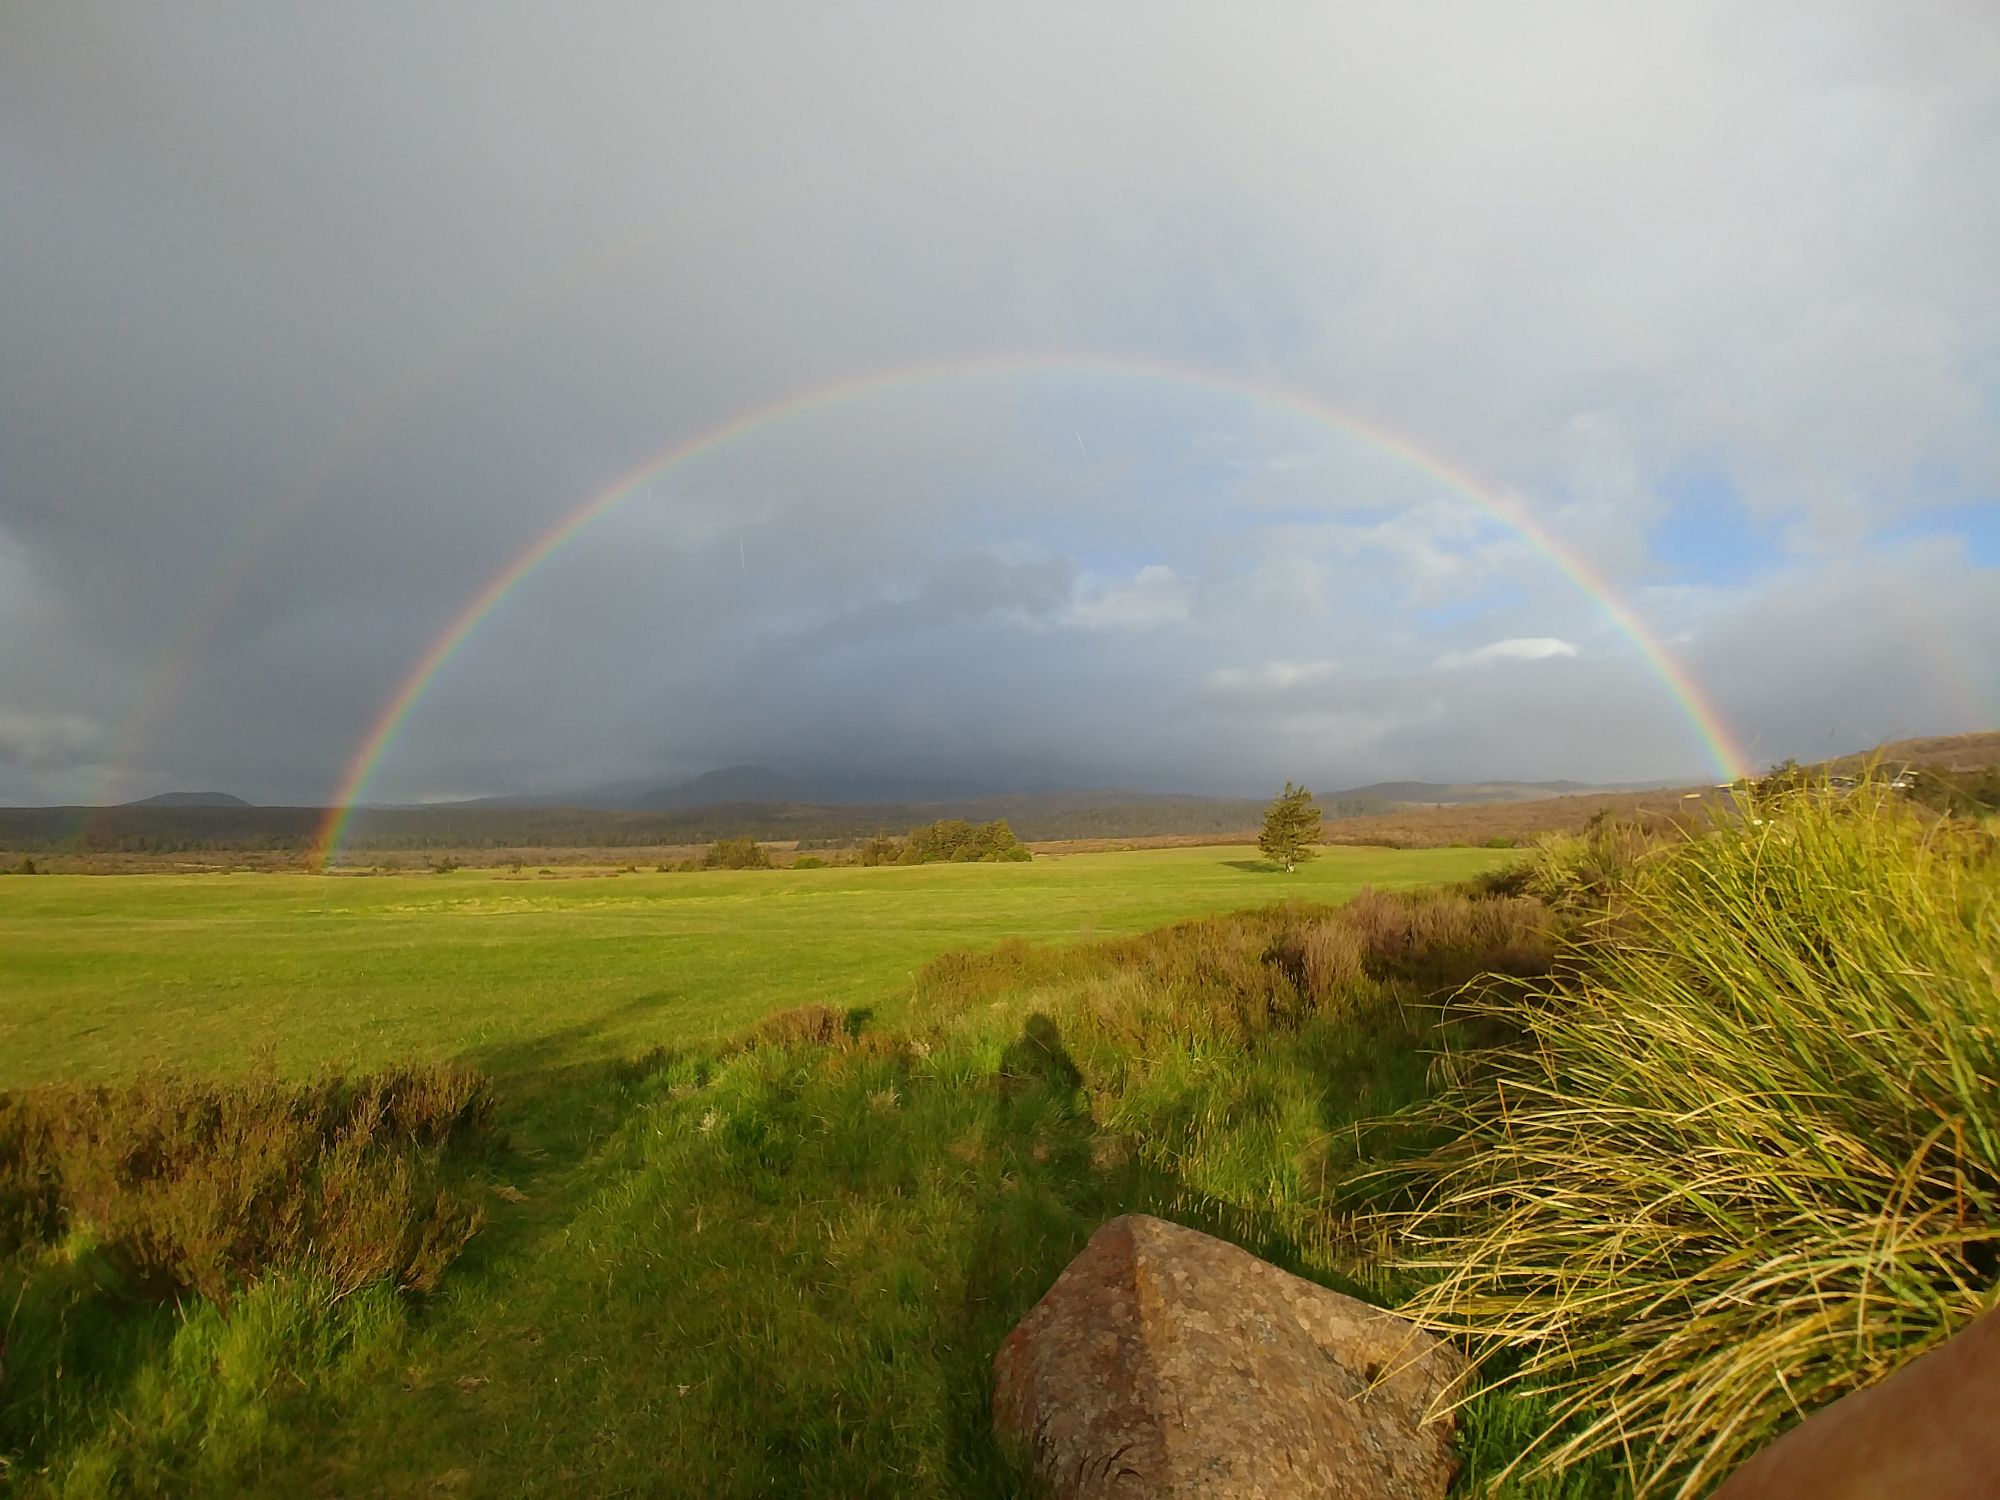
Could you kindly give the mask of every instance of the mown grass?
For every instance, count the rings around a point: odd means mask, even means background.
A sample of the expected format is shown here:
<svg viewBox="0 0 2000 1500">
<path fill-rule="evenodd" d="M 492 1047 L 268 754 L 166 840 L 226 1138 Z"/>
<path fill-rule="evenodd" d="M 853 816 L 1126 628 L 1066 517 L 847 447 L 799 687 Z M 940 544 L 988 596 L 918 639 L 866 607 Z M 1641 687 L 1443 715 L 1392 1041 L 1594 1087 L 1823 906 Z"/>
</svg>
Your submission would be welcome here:
<svg viewBox="0 0 2000 1500">
<path fill-rule="evenodd" d="M 811 1001 L 893 1015 L 918 967 L 941 950 L 1014 938 L 1051 943 L 1138 932 L 1178 918 L 1284 898 L 1339 901 L 1365 886 L 1406 887 L 1462 878 L 1506 860 L 1505 852 L 1338 850 L 1287 878 L 1238 847 L 1074 856 L 1017 865 L 541 877 L 465 869 L 448 875 L 318 877 L 276 874 L 124 878 L 51 876 L 0 880 L 0 1085 L 128 1077 L 146 1065 L 231 1074 L 267 1057 L 288 1077 L 333 1065 L 365 1070 L 408 1061 L 475 1057 L 497 1073 L 533 1072 L 586 1056 L 609 1062 L 662 1043 L 721 1036 L 768 1012 Z"/>
</svg>

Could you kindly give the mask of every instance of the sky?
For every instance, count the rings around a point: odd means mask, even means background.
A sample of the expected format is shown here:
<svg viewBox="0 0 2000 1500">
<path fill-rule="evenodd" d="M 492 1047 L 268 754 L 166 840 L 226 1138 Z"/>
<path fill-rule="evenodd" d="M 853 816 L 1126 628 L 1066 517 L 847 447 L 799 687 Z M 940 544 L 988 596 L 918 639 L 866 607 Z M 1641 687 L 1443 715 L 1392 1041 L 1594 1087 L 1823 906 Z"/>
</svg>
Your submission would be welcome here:
<svg viewBox="0 0 2000 1500">
<path fill-rule="evenodd" d="M 107 802 L 181 788 L 321 804 L 375 751 L 362 797 L 399 802 L 538 791 L 754 762 L 796 774 L 1003 789 L 1107 786 L 1260 795 L 1288 776 L 1327 790 L 1386 778 L 1665 780 L 2000 721 L 2000 9 L 1985 0 L 1759 4 L 652 5 L 39 6 L 0 2 L 0 803 Z M 386 737 L 377 724 L 498 577 L 590 505 L 593 515 L 463 630 Z"/>
</svg>

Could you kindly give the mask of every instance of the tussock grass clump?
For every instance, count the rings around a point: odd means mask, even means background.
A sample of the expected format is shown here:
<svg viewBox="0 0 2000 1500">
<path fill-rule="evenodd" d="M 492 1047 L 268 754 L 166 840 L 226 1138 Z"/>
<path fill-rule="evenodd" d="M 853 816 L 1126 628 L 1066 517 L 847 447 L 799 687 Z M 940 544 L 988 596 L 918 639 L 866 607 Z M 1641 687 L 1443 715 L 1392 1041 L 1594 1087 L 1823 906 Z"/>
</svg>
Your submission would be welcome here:
<svg viewBox="0 0 2000 1500">
<path fill-rule="evenodd" d="M 1514 1350 L 1515 1380 L 1543 1392 L 1555 1420 L 1523 1459 L 1550 1473 L 1590 1453 L 1621 1452 L 1637 1494 L 1700 1494 L 1734 1461 L 1804 1413 L 1881 1376 L 1992 1305 L 2000 1251 L 2000 870 L 1991 841 L 1961 825 L 1927 823 L 1886 793 L 1866 788 L 1844 797 L 1802 791 L 1758 806 L 1760 816 L 1631 862 L 1610 915 L 1574 949 L 1575 972 L 1528 1001 L 1485 1001 L 1526 1039 L 1462 1071 L 1427 1114 L 1458 1143 L 1418 1163 L 1418 1206 L 1393 1219 L 1407 1268 L 1431 1278 L 1404 1309 L 1419 1320 Z"/>
<path fill-rule="evenodd" d="M 1685 841 L 1686 829 L 1637 819 L 1600 817 L 1576 834 L 1548 833 L 1537 839 L 1524 861 L 1504 875 L 1518 892 L 1564 908 L 1604 910 L 1618 892 L 1630 884 L 1642 861 L 1659 851 Z"/>
<path fill-rule="evenodd" d="M 44 1085 L 0 1095 L 0 1256 L 19 1255 L 74 1231 L 85 1235 L 132 1289 L 159 1295 L 198 1294 L 226 1309 L 232 1295 L 270 1269 L 310 1269 L 340 1297 L 378 1278 L 406 1290 L 428 1291 L 480 1224 L 481 1210 L 446 1182 L 446 1157 L 486 1136 L 493 1102 L 482 1077 L 460 1067 L 426 1066 L 292 1084 L 267 1076 L 223 1083 L 156 1073 L 119 1086 Z"/>
<path fill-rule="evenodd" d="M 809 1003 L 767 1015 L 749 1029 L 749 1045 L 830 1047 L 839 1045 L 850 1039 L 847 1013 L 823 1004 Z"/>
</svg>

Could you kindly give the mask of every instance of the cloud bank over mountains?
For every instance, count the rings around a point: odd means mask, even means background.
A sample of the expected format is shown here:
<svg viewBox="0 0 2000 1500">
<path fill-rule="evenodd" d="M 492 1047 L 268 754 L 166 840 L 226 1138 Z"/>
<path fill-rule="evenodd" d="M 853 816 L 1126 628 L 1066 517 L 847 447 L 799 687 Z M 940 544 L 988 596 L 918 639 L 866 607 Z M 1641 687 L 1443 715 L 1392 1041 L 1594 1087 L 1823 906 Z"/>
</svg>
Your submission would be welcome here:
<svg viewBox="0 0 2000 1500">
<path fill-rule="evenodd" d="M 1141 6 L 595 12 L 501 3 L 466 9 L 64 6 L 15 13 L 0 59 L 0 801 L 100 800 L 199 784 L 274 802 L 324 799 L 402 681 L 493 578 L 587 502 L 692 438 L 793 403 L 643 483 L 513 587 L 436 674 L 369 786 L 384 801 L 528 791 L 753 761 L 814 772 L 1255 792 L 1280 779 L 1655 779 L 1711 769 L 1675 696 L 1584 586 L 1449 476 L 1527 515 L 1668 649 L 1758 760 L 2000 722 L 2000 395 L 2000 195 L 1980 191 L 2000 154 L 2000 11 L 1942 0 L 1913 5 L 1232 6 L 1201 15 Z M 1344 428 L 1250 387 L 1351 416 Z"/>
</svg>

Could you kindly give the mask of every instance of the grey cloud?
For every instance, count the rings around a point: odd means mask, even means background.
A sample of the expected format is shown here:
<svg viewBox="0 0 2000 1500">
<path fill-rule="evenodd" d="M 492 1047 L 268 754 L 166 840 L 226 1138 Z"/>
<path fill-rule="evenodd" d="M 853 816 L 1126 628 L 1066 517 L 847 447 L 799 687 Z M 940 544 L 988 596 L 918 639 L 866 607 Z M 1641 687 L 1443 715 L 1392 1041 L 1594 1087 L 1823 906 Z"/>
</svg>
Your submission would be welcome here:
<svg viewBox="0 0 2000 1500">
<path fill-rule="evenodd" d="M 34 768 L 75 758 L 79 753 L 92 749 L 102 737 L 98 726 L 77 715 L 16 710 L 0 704 L 0 759 Z"/>
<path fill-rule="evenodd" d="M 2000 349 L 2000 199 L 1977 192 L 2000 142 L 2000 17 L 1972 0 L 1905 7 L 1256 7 L 1167 15 L 1151 7 L 577 12 L 560 6 L 41 8 L 10 15 L 0 73 L 0 703 L 23 724 L 93 724 L 0 765 L 0 798 L 24 800 L 217 785 L 269 800 L 323 797 L 393 689 L 486 582 L 583 502 L 680 440 L 860 371 L 1007 351 L 1114 351 L 1294 387 L 1395 430 L 1518 500 L 1675 636 L 1748 738 L 1776 756 L 1825 740 L 1827 725 L 1944 728 L 1998 702 L 1979 664 L 1932 666 L 1931 632 L 1996 633 L 1991 571 L 1942 545 L 1881 554 L 1880 528 L 1948 501 L 1992 504 L 2000 469 L 1991 369 Z M 446 665 L 384 766 L 379 795 L 413 797 L 815 753 L 867 763 L 888 725 L 911 766 L 983 763 L 997 775 L 1241 788 L 1297 759 L 1372 774 L 1668 775 L 1695 755 L 1630 650 L 1532 550 L 1424 472 L 1281 410 L 1159 383 L 993 377 L 861 393 L 749 429 L 606 515 L 512 592 Z M 1757 585 L 1664 575 L 1652 548 L 1667 474 L 1692 461 L 1718 469 L 1797 554 Z M 1341 674 L 1285 692 L 1218 701 L 1213 674 L 1339 660 Z M 1430 681 L 1438 656 L 1542 637 L 1577 643 L 1578 659 L 1474 664 Z M 1307 688 L 1333 693 L 1313 718 L 1279 712 Z"/>
</svg>

